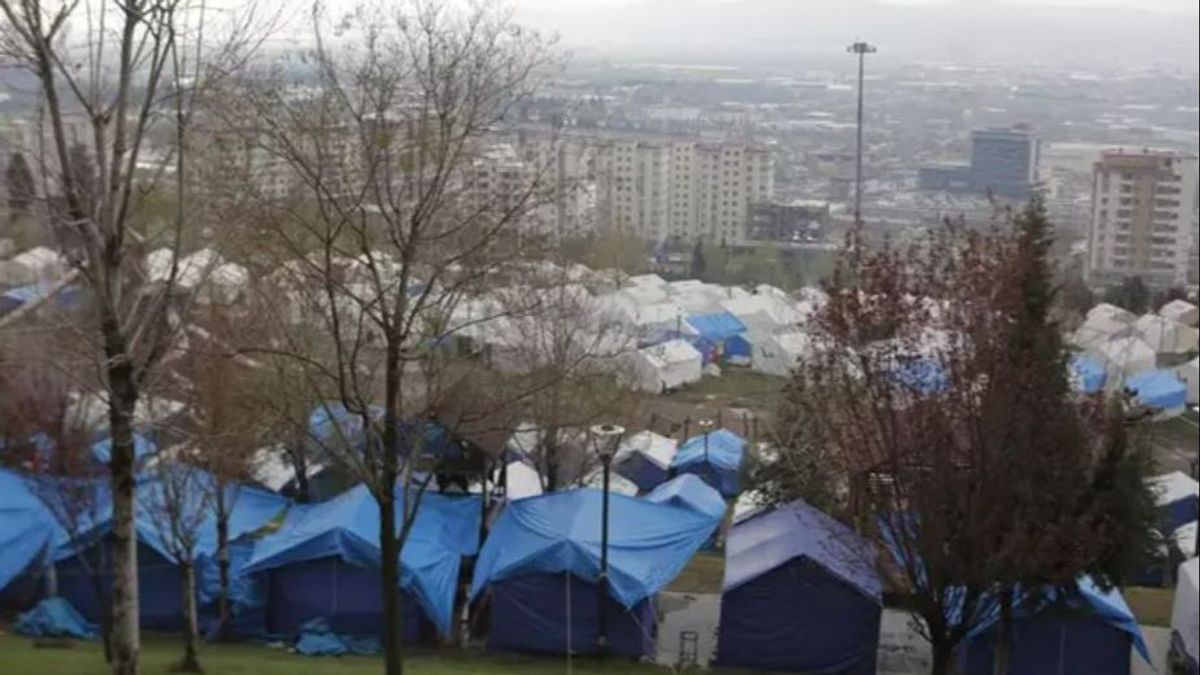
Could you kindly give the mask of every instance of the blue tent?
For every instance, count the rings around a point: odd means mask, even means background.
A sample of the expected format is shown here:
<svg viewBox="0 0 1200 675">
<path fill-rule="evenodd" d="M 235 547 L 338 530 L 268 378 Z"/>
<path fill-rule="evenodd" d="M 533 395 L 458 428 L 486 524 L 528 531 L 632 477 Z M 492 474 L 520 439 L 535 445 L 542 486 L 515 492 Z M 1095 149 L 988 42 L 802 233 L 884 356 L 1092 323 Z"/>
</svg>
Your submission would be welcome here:
<svg viewBox="0 0 1200 675">
<path fill-rule="evenodd" d="M 735 335 L 725 341 L 723 347 L 723 356 L 726 360 L 737 359 L 748 360 L 752 358 L 753 354 L 753 346 L 747 338 L 743 335 Z"/>
<path fill-rule="evenodd" d="M 361 633 L 369 624 L 378 629 L 382 610 L 377 571 L 380 563 L 378 505 L 365 486 L 359 486 L 328 502 L 303 508 L 295 517 L 289 517 L 278 532 L 260 541 L 245 572 L 268 574 L 268 624 L 272 632 L 290 633 L 309 620 L 324 615 L 338 632 Z M 444 636 L 449 634 L 461 558 L 476 552 L 482 515 L 479 496 L 448 496 L 428 492 L 422 496 L 417 517 L 401 555 L 401 587 L 414 602 L 408 606 L 419 608 Z M 399 512 L 402 496 L 397 496 Z"/>
<path fill-rule="evenodd" d="M 1131 646 L 1149 663 L 1149 654 L 1136 619 L 1118 591 L 1102 591 L 1088 577 L 1079 579 L 1077 587 L 1065 592 L 1052 590 L 1015 604 L 1010 669 L 1012 675 L 1035 673 L 1050 675 L 1129 675 L 1131 668 Z M 960 653 L 964 673 L 968 675 L 991 675 L 998 612 L 993 609 L 990 620 L 983 621 L 968 638 Z"/>
<path fill-rule="evenodd" d="M 1138 402 L 1148 407 L 1160 410 L 1171 410 L 1181 408 L 1186 404 L 1187 394 L 1186 386 L 1172 370 L 1157 370 L 1141 373 L 1132 377 L 1127 380 L 1125 386 L 1136 394 Z"/>
<path fill-rule="evenodd" d="M 855 675 L 874 674 L 881 613 L 881 584 L 874 568 L 874 557 L 870 547 L 845 526 L 799 500 L 736 525 L 729 534 L 722 601 L 717 661 L 723 666 Z"/>
<path fill-rule="evenodd" d="M 309 415 L 309 434 L 317 449 L 340 451 L 347 448 L 361 453 L 365 448 L 368 434 L 364 432 L 362 416 L 350 413 L 341 402 L 327 402 L 314 408 Z M 405 420 L 396 425 L 401 447 L 406 448 L 418 447 L 422 456 L 457 459 L 462 457 L 462 449 L 446 429 L 435 422 L 424 420 Z M 373 424 L 381 422 L 385 414 L 382 407 L 371 405 L 368 412 Z"/>
<path fill-rule="evenodd" d="M 46 547 L 50 541 L 52 525 L 38 497 L 31 491 L 23 478 L 15 472 L 0 468 L 0 607 L 21 608 L 30 606 L 38 591 L 37 582 Z"/>
<path fill-rule="evenodd" d="M 600 570 L 603 493 L 587 488 L 542 495 L 511 502 L 495 523 L 476 564 L 471 592 L 475 598 L 487 587 L 492 591 L 490 648 L 563 653 L 569 648 L 582 653 L 595 650 L 599 614 L 597 584 Z M 609 503 L 608 595 L 611 601 L 606 605 L 611 651 L 636 657 L 649 653 L 654 624 L 651 598 L 672 581 L 715 531 L 720 518 L 693 510 L 612 494 Z"/>
<path fill-rule="evenodd" d="M 736 496 L 740 490 L 740 469 L 747 443 L 743 438 L 725 429 L 719 430 L 690 438 L 680 446 L 672 462 L 671 468 L 676 473 L 689 473 L 696 474 L 719 491 L 726 498 Z"/>
<path fill-rule="evenodd" d="M 158 452 L 157 444 L 141 433 L 134 433 L 133 441 L 134 445 L 135 461 L 140 463 L 150 456 Z M 112 438 L 105 438 L 91 445 L 90 452 L 94 460 L 100 465 L 108 465 L 111 460 Z"/>
<path fill-rule="evenodd" d="M 719 344 L 746 331 L 746 325 L 733 314 L 728 312 L 715 312 L 717 313 L 691 315 L 686 318 L 686 322 L 702 337 L 714 343 Z"/>
<path fill-rule="evenodd" d="M 1159 513 L 1159 526 L 1161 534 L 1168 537 L 1180 527 L 1196 520 L 1200 512 L 1200 487 L 1195 479 L 1179 470 L 1148 479 L 1148 483 L 1155 496 L 1155 500 Z"/>
<path fill-rule="evenodd" d="M 683 474 L 659 486 L 643 497 L 648 501 L 683 507 L 697 511 L 718 519 L 723 518 L 727 505 L 719 493 L 697 476 L 690 474 Z"/>
<path fill-rule="evenodd" d="M 1098 359 L 1086 354 L 1077 354 L 1071 360 L 1070 367 L 1076 389 L 1084 393 L 1096 393 L 1102 391 L 1106 383 L 1107 375 L 1104 365 Z"/>
<path fill-rule="evenodd" d="M 671 462 L 677 449 L 677 443 L 673 439 L 644 430 L 624 440 L 614 460 L 614 471 L 633 482 L 638 488 L 639 492 L 645 492 L 653 489 L 668 479 Z"/>
<path fill-rule="evenodd" d="M 0 314 L 13 310 L 26 304 L 39 302 L 50 297 L 52 291 L 58 307 L 62 309 L 73 309 L 79 306 L 82 300 L 82 293 L 79 287 L 71 285 L 62 286 L 55 291 L 56 282 L 41 282 L 32 284 L 11 288 L 0 293 Z"/>
<path fill-rule="evenodd" d="M 143 627 L 166 630 L 181 629 L 182 579 L 174 548 L 164 536 L 172 524 L 158 515 L 167 508 L 162 485 L 157 478 L 149 478 L 138 484 L 136 530 L 138 540 L 140 620 Z M 93 499 L 97 504 L 86 533 L 72 541 L 70 535 L 59 528 L 55 535 L 50 557 L 56 564 L 60 595 L 68 599 L 87 619 L 97 621 L 106 604 L 112 586 L 106 577 L 111 565 L 106 539 L 111 531 L 111 509 L 105 480 L 99 482 Z M 226 502 L 230 505 L 229 534 L 232 555 L 231 596 L 235 616 L 256 610 L 260 595 L 241 576 L 241 564 L 246 560 L 246 536 L 263 527 L 287 508 L 287 499 L 250 486 L 226 486 Z M 196 542 L 194 552 L 197 577 L 197 600 L 203 622 L 210 622 L 220 588 L 213 580 L 218 574 L 216 521 L 211 505 L 200 497 L 215 489 L 213 476 L 197 469 L 187 468 L 188 480 L 195 483 L 178 483 L 193 499 L 180 505 L 183 519 L 195 523 Z M 98 574 L 105 579 L 98 587 L 95 581 Z M 76 550 L 81 542 L 88 544 L 83 551 Z"/>
</svg>

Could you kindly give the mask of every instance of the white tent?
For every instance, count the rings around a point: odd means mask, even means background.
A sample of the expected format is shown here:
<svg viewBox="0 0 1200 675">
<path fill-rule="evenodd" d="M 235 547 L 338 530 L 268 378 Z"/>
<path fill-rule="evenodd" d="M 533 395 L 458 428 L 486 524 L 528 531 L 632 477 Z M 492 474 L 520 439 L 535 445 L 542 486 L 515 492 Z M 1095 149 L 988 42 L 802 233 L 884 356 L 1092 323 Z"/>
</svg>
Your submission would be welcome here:
<svg viewBox="0 0 1200 675">
<path fill-rule="evenodd" d="M 651 273 L 650 274 L 636 275 L 628 278 L 626 283 L 639 287 L 652 288 L 666 290 L 667 282 L 658 275 Z"/>
<path fill-rule="evenodd" d="M 644 430 L 626 438 L 621 444 L 613 464 L 619 464 L 630 455 L 638 453 L 663 470 L 668 470 L 677 450 L 677 441 L 669 437 L 661 435 L 649 430 Z"/>
<path fill-rule="evenodd" d="M 1186 400 L 1189 405 L 1197 405 L 1200 401 L 1200 356 L 1183 365 L 1176 369 L 1178 376 L 1186 383 L 1187 391 L 1187 398 Z"/>
<path fill-rule="evenodd" d="M 1175 549 L 1181 553 L 1184 559 L 1195 557 L 1197 552 L 1197 522 L 1193 521 L 1177 528 L 1171 535 Z"/>
<path fill-rule="evenodd" d="M 1115 338 L 1128 337 L 1134 333 L 1134 329 L 1130 324 L 1103 313 L 1090 314 L 1086 321 L 1077 328 L 1072 337 L 1072 342 L 1076 345 L 1085 349 Z"/>
<path fill-rule="evenodd" d="M 1134 334 L 1160 354 L 1186 354 L 1197 350 L 1197 346 L 1200 341 L 1200 331 L 1159 315 L 1148 314 L 1139 318 L 1134 325 Z"/>
<path fill-rule="evenodd" d="M 800 332 L 792 332 L 769 336 L 762 344 L 753 344 L 752 361 L 752 369 L 758 372 L 787 378 L 799 359 L 811 347 L 811 338 L 808 334 Z"/>
<path fill-rule="evenodd" d="M 639 491 L 637 485 L 625 477 L 620 475 L 614 470 L 610 470 L 609 481 L 609 493 L 618 494 L 632 497 L 637 496 Z M 603 467 L 597 467 L 587 474 L 581 482 L 582 486 L 599 490 L 603 490 Z"/>
<path fill-rule="evenodd" d="M 505 470 L 505 495 L 508 500 L 512 500 L 541 495 L 543 491 L 541 478 L 536 469 L 522 461 L 514 461 L 507 464 Z"/>
<path fill-rule="evenodd" d="M 1097 318 L 1102 318 L 1126 324 L 1131 324 L 1138 318 L 1134 314 L 1124 309 L 1108 303 L 1099 303 L 1088 311 L 1086 319 L 1091 320 Z"/>
<path fill-rule="evenodd" d="M 1177 636 L 1187 657 L 1194 662 L 1200 658 L 1200 558 L 1194 557 L 1180 565 L 1172 612 L 1171 625 L 1173 635 Z"/>
<path fill-rule="evenodd" d="M 63 276 L 67 270 L 67 262 L 52 249 L 39 246 L 23 252 L 8 260 L 0 261 L 0 285 L 9 286 L 20 286 L 43 282 L 53 281 Z"/>
<path fill-rule="evenodd" d="M 1189 326 L 1195 327 L 1200 321 L 1200 310 L 1196 305 L 1181 299 L 1176 299 L 1167 303 L 1159 309 L 1159 315 L 1176 322 Z"/>
<path fill-rule="evenodd" d="M 779 328 L 783 328 L 796 325 L 801 319 L 795 310 L 788 301 L 769 295 L 759 294 L 737 299 L 724 300 L 720 302 L 721 308 L 741 320 L 748 325 L 755 324 L 765 327 L 773 326 Z"/>
<path fill-rule="evenodd" d="M 693 346 L 684 340 L 676 339 L 642 349 L 632 353 L 635 376 L 634 388 L 655 393 L 661 393 L 701 379 L 703 372 L 703 357 Z"/>
<path fill-rule="evenodd" d="M 1136 337 L 1122 337 L 1092 344 L 1089 350 L 1104 363 L 1111 383 L 1115 385 L 1132 376 L 1155 368 L 1157 361 L 1155 350 Z"/>
<path fill-rule="evenodd" d="M 1149 478 L 1146 482 L 1151 491 L 1155 495 L 1156 505 L 1163 506 L 1182 501 L 1200 494 L 1200 485 L 1197 481 L 1181 471 L 1175 471 L 1170 473 L 1160 475 Z"/>
</svg>

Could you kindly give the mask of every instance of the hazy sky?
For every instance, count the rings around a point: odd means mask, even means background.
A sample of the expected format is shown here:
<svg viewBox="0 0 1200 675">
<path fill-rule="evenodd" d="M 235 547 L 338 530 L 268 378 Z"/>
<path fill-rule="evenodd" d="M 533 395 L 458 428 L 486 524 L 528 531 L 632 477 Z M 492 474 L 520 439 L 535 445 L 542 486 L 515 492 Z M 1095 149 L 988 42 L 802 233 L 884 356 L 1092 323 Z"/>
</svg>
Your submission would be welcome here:
<svg viewBox="0 0 1200 675">
<path fill-rule="evenodd" d="M 1200 4 L 1195 0 L 998 0 L 1010 4 L 1068 7 L 1111 6 L 1177 14 L 1200 14 Z M 547 9 L 577 7 L 586 8 L 625 4 L 653 4 L 655 0 L 509 0 L 519 7 L 535 7 L 539 9 Z M 880 0 L 888 4 L 916 6 L 932 6 L 949 4 L 970 5 L 981 0 Z M 688 0 L 696 3 L 719 4 L 737 2 L 741 0 Z"/>
</svg>

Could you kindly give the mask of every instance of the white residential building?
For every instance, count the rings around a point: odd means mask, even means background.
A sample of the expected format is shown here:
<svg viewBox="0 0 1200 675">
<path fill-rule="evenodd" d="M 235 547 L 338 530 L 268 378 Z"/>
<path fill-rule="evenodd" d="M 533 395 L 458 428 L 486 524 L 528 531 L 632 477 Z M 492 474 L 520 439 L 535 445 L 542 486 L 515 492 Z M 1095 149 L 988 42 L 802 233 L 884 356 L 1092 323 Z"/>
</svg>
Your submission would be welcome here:
<svg viewBox="0 0 1200 675">
<path fill-rule="evenodd" d="M 1114 150 L 1105 152 L 1094 166 L 1091 227 L 1089 231 L 1087 268 L 1088 280 L 1092 285 L 1108 285 L 1125 277 L 1139 276 L 1150 286 L 1161 288 L 1189 283 L 1189 257 L 1195 247 L 1194 211 L 1196 206 L 1197 174 L 1197 156 L 1172 152 L 1143 150 L 1138 152 Z"/>
</svg>

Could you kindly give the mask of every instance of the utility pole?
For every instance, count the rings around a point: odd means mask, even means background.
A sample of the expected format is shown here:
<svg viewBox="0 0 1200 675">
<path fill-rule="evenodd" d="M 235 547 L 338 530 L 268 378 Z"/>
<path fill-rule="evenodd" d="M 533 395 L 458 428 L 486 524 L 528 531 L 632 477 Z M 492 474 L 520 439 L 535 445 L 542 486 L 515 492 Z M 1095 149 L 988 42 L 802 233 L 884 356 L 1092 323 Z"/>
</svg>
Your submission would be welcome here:
<svg viewBox="0 0 1200 675">
<path fill-rule="evenodd" d="M 861 225 L 862 177 L 863 155 L 863 94 L 865 55 L 875 53 L 877 48 L 863 41 L 857 41 L 847 48 L 848 53 L 858 54 L 857 110 L 857 129 L 855 185 L 854 218 L 854 225 Z"/>
</svg>

